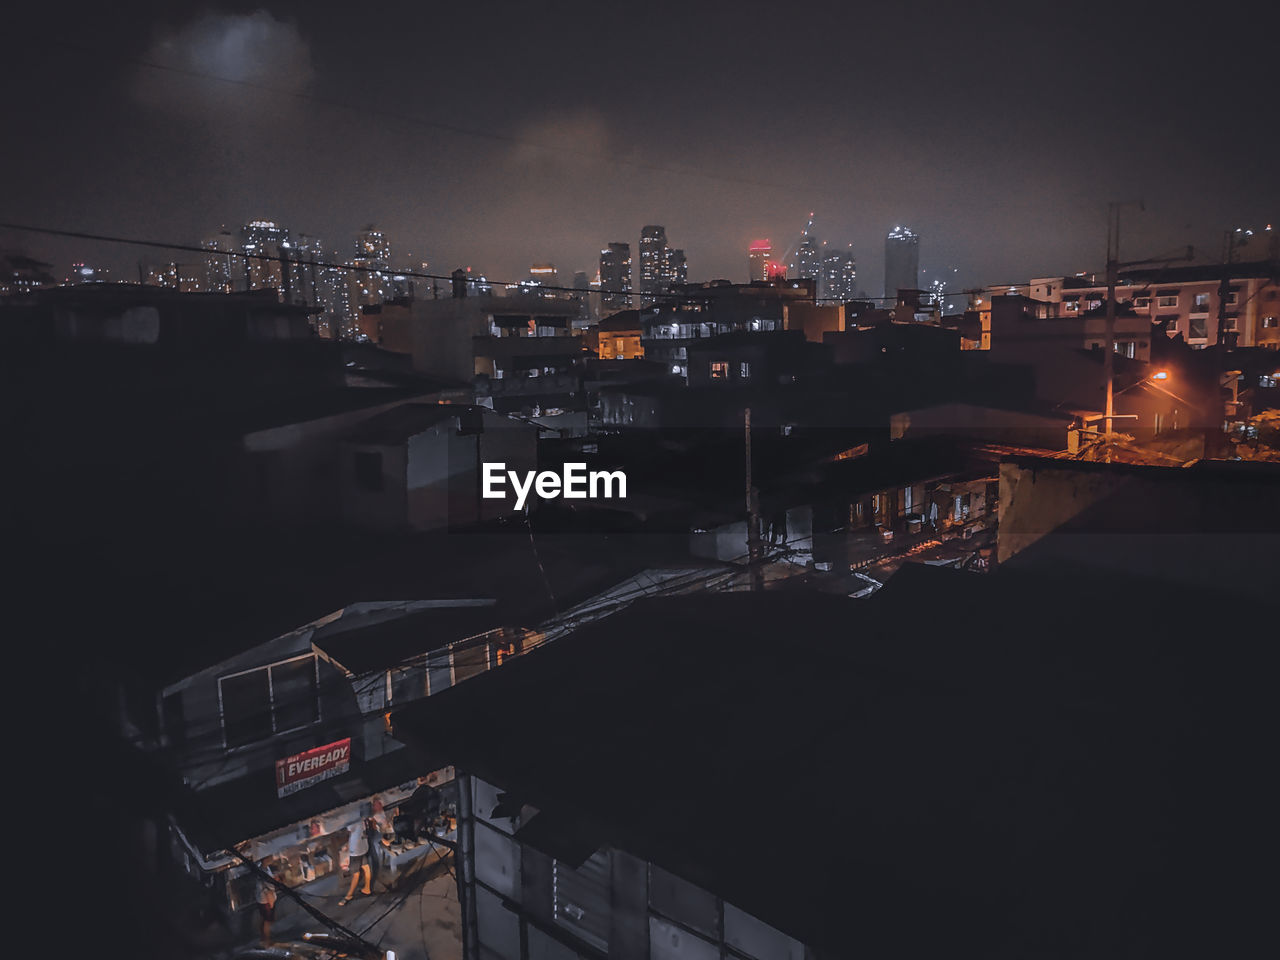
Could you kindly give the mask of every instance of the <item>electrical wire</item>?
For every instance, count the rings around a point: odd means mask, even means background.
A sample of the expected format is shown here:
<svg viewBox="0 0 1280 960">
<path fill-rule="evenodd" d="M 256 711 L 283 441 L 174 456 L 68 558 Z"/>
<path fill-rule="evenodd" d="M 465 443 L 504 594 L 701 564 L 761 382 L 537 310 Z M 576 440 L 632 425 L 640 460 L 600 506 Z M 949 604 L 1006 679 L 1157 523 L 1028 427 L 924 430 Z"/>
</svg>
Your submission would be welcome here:
<svg viewBox="0 0 1280 960">
<path fill-rule="evenodd" d="M 278 263 L 283 267 L 300 266 L 367 274 L 390 274 L 395 276 L 453 283 L 454 276 L 416 271 L 338 263 L 321 259 L 296 259 L 281 255 L 250 254 L 229 250 L 219 250 L 197 245 L 110 235 L 80 230 L 70 230 L 0 221 L 0 228 L 36 234 L 177 251 L 198 253 L 205 257 L 224 257 L 237 260 Z M 623 295 L 622 291 L 582 289 L 558 285 L 529 285 L 523 281 L 503 281 L 468 277 L 464 280 L 470 287 L 482 282 L 488 286 L 515 289 L 530 296 L 546 292 L 565 293 L 580 296 L 596 294 Z M 664 292 L 631 293 L 630 295 L 678 303 L 713 305 L 722 298 L 723 287 L 705 286 L 689 289 L 686 293 Z M 865 297 L 857 301 L 897 301 L 891 297 Z M 845 300 L 832 298 L 833 302 L 854 302 Z M 745 285 L 733 284 L 740 288 Z"/>
</svg>

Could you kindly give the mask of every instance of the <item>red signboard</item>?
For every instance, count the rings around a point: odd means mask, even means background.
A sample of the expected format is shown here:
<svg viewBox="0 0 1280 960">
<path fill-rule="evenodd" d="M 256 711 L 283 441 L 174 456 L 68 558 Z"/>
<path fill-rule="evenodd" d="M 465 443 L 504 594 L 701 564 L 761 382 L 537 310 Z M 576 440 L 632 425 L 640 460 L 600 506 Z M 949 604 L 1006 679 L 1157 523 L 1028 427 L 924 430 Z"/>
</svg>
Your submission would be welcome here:
<svg viewBox="0 0 1280 960">
<path fill-rule="evenodd" d="M 276 761 L 276 776 L 278 796 L 282 797 L 349 771 L 351 752 L 351 741 L 349 737 L 342 740 L 305 751 Z"/>
</svg>

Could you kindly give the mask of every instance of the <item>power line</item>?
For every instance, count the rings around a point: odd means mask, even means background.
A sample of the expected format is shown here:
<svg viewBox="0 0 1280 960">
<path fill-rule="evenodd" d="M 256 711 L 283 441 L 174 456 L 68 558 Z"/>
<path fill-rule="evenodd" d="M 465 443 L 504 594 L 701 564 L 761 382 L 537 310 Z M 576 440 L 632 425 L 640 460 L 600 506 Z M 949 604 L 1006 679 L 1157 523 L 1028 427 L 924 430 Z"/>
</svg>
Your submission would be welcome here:
<svg viewBox="0 0 1280 960">
<path fill-rule="evenodd" d="M 153 248 L 197 253 L 205 257 L 224 257 L 242 260 L 275 263 L 347 271 L 366 274 L 382 274 L 453 283 L 453 275 L 433 274 L 420 271 L 346 264 L 314 259 L 295 259 L 283 255 L 273 256 L 215 249 L 197 245 L 135 238 L 6 222 L 0 222 L 0 228 L 37 234 Z M 482 281 L 491 286 L 521 289 L 524 293 L 561 292 L 581 296 L 597 293 L 622 295 L 622 291 L 582 289 L 556 285 L 531 285 L 523 281 L 490 280 L 486 277 Z M 688 292 L 684 293 L 658 292 L 643 294 L 652 298 L 685 303 L 712 304 L 722 295 L 717 292 L 723 287 L 710 286 L 700 288 L 702 293 Z M 888 300 L 896 302 L 896 298 L 867 297 L 856 299 L 866 301 Z M 470 287 L 483 282 L 478 278 L 465 277 L 465 281 Z M 733 284 L 737 288 L 745 285 Z"/>
</svg>

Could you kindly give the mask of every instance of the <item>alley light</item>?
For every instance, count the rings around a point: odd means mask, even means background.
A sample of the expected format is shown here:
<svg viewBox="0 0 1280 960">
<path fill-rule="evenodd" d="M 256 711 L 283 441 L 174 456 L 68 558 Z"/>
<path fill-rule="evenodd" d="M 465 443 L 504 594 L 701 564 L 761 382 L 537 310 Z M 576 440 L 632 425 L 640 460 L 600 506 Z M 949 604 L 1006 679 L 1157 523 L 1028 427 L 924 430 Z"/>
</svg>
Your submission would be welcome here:
<svg viewBox="0 0 1280 960">
<path fill-rule="evenodd" d="M 1152 375 L 1152 379 L 1157 380 L 1164 380 L 1168 379 L 1168 375 L 1167 371 L 1159 371 Z"/>
</svg>

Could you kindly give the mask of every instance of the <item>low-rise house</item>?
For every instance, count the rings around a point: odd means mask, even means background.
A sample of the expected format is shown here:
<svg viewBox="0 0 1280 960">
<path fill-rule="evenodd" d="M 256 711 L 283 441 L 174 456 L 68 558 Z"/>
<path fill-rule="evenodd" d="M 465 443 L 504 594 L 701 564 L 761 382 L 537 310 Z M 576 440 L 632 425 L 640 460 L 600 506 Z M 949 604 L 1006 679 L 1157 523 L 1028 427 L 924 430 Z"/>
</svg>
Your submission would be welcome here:
<svg viewBox="0 0 1280 960">
<path fill-rule="evenodd" d="M 1222 729 L 1203 694 L 1225 694 L 1200 670 L 1199 643 L 1179 610 L 1121 609 L 1083 633 L 1057 615 L 1066 584 L 907 567 L 882 590 L 859 600 L 789 592 L 741 593 L 643 601 L 457 690 L 392 713 L 393 729 L 419 752 L 424 770 L 448 762 L 459 774 L 458 872 L 464 960 L 558 957 L 741 958 L 748 960 L 819 960 L 848 956 L 915 957 L 954 953 L 1004 958 L 1103 951 L 1122 938 L 1175 947 L 1164 919 L 1180 915 L 1178 936 L 1213 935 L 1216 924 L 1185 908 L 1209 881 L 1179 855 L 1212 785 L 1179 790 L 1207 724 Z"/>
<path fill-rule="evenodd" d="M 642 342 L 642 329 L 639 310 L 623 310 L 604 318 L 587 329 L 584 335 L 584 341 L 590 353 L 601 360 L 632 360 L 645 358 Z"/>
<path fill-rule="evenodd" d="M 491 599 L 357 603 L 168 682 L 158 691 L 156 736 L 140 744 L 180 787 L 171 795 L 159 833 L 164 838 L 162 860 L 209 888 L 218 907 L 238 924 L 254 901 L 257 877 L 246 861 L 269 862 L 278 878 L 293 888 L 336 879 L 348 828 L 381 809 L 391 812 L 425 786 L 442 787 L 451 777 L 450 771 L 418 771 L 388 727 L 389 710 L 444 691 L 519 654 L 537 639 L 531 631 L 506 625 L 508 620 Z M 393 867 L 404 870 L 410 858 L 400 856 Z"/>
</svg>

